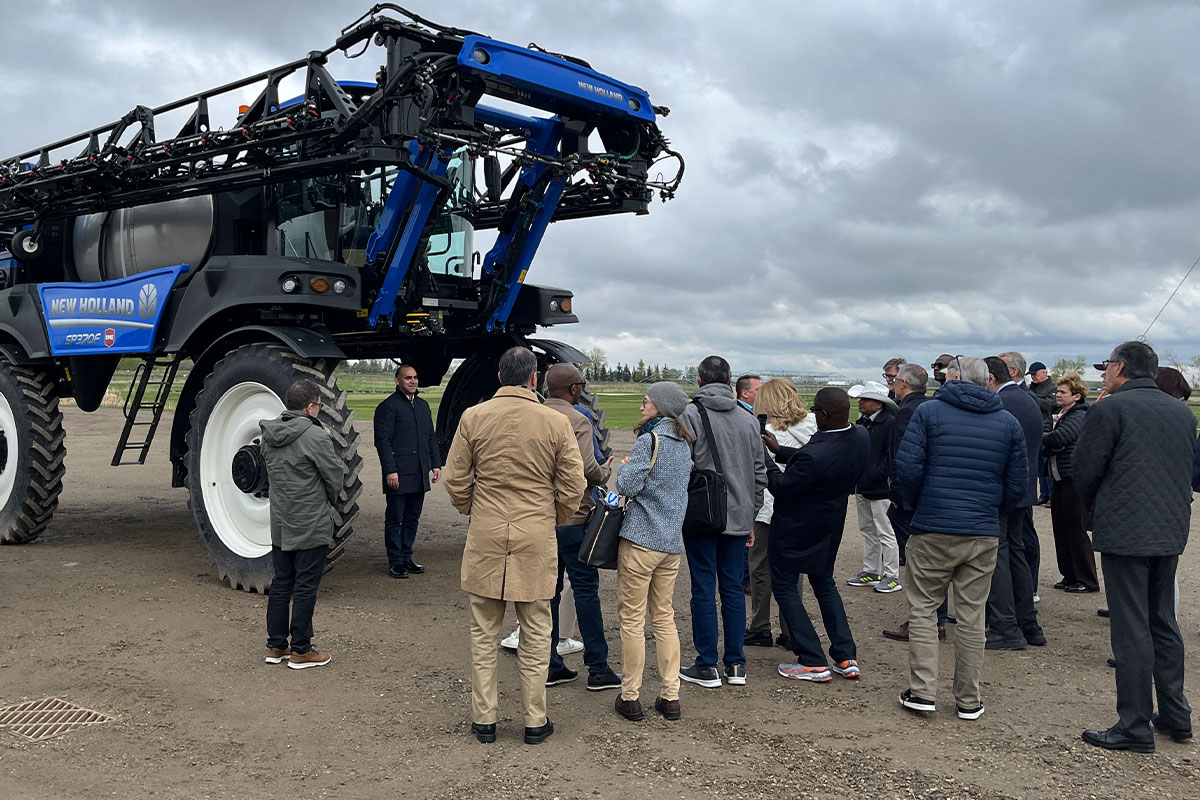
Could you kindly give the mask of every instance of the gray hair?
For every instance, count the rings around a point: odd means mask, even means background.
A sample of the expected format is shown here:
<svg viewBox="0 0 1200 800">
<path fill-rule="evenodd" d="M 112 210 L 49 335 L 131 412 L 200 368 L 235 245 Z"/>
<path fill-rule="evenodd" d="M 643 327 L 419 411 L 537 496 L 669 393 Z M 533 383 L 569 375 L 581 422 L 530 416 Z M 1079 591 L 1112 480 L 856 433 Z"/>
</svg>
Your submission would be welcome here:
<svg viewBox="0 0 1200 800">
<path fill-rule="evenodd" d="M 928 374 L 926 370 L 917 364 L 912 364 L 906 363 L 899 366 L 896 380 L 903 382 L 912 389 L 918 392 L 923 392 L 927 390 L 928 380 Z"/>
<path fill-rule="evenodd" d="M 1148 343 L 1136 341 L 1127 341 L 1117 346 L 1113 351 L 1110 360 L 1124 364 L 1124 374 L 1127 379 L 1144 378 L 1156 378 L 1159 362 L 1157 354 Z"/>
<path fill-rule="evenodd" d="M 1020 377 L 1014 380 L 1018 382 L 1023 381 L 1027 368 L 1027 364 L 1026 360 L 1022 354 L 1014 351 L 1002 353 L 999 356 L 1008 363 L 1010 370 L 1016 370 Z"/>
<path fill-rule="evenodd" d="M 980 358 L 963 356 L 955 359 L 946 368 L 947 379 L 951 380 L 951 373 L 958 379 L 983 387 L 987 386 L 988 371 L 986 362 Z"/>
<path fill-rule="evenodd" d="M 530 378 L 537 370 L 537 358 L 529 349 L 517 346 L 509 349 L 501 357 L 499 361 L 499 376 L 502 386 L 520 386 L 528 383 Z"/>
</svg>

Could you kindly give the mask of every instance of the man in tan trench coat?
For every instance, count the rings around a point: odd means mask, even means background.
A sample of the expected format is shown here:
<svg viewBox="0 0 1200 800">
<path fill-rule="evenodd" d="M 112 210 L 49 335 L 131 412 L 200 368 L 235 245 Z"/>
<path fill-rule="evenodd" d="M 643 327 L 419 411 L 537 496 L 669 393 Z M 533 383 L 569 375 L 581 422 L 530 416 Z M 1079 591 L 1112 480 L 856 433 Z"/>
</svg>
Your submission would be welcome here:
<svg viewBox="0 0 1200 800">
<path fill-rule="evenodd" d="M 537 384 L 536 357 L 527 349 L 516 347 L 506 352 L 499 361 L 500 388 L 492 399 L 465 411 L 459 423 L 446 465 L 445 487 L 455 508 L 471 517 L 461 568 L 461 586 L 470 599 L 472 649 L 472 730 L 481 743 L 495 741 L 498 704 L 496 669 L 499 636 L 507 602 L 512 601 L 522 629 L 518 651 L 526 743 L 538 744 L 554 732 L 553 724 L 546 716 L 546 678 L 550 655 L 552 625 L 550 607 L 557 578 L 557 526 L 566 522 L 578 507 L 587 485 L 576 437 L 566 416 L 540 405 L 534 389 Z"/>
</svg>

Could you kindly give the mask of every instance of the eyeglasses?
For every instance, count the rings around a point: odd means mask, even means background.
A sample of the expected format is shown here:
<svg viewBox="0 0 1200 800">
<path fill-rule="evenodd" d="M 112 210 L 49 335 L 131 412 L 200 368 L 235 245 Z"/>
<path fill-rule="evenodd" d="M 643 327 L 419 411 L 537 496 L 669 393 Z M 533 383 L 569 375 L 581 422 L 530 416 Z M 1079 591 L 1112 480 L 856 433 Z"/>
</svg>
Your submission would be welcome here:
<svg viewBox="0 0 1200 800">
<path fill-rule="evenodd" d="M 894 382 L 897 377 L 898 373 L 883 373 L 882 375 L 888 383 Z"/>
<path fill-rule="evenodd" d="M 1093 367 L 1097 370 L 1102 372 L 1107 370 L 1107 368 L 1112 364 L 1121 363 L 1123 362 L 1116 361 L 1109 359 L 1107 359 L 1102 362 L 1093 364 Z"/>
<path fill-rule="evenodd" d="M 937 370 L 941 370 L 950 365 L 947 363 L 935 362 L 930 365 L 932 369 Z"/>
</svg>

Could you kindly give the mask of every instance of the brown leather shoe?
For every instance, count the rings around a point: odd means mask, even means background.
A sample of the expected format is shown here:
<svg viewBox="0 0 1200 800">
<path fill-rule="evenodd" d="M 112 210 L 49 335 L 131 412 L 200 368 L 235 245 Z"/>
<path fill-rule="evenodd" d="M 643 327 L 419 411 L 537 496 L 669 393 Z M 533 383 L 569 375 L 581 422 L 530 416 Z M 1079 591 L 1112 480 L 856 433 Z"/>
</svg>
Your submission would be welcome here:
<svg viewBox="0 0 1200 800">
<path fill-rule="evenodd" d="M 640 721 L 644 720 L 644 713 L 639 699 L 629 700 L 624 700 L 618 695 L 614 704 L 615 710 L 622 716 L 631 721 Z"/>
<path fill-rule="evenodd" d="M 279 664 L 288 659 L 292 654 L 290 648 L 276 648 L 268 647 L 266 650 L 265 663 L 270 664 Z"/>
<path fill-rule="evenodd" d="M 301 654 L 292 653 L 287 666 L 291 669 L 303 669 L 327 665 L 331 659 L 331 654 L 327 652 L 319 652 L 314 648 L 311 649 L 305 653 Z"/>
<path fill-rule="evenodd" d="M 906 621 L 900 625 L 897 629 L 891 630 L 884 630 L 882 633 L 883 636 L 892 640 L 905 642 L 909 641 L 909 623 Z M 944 625 L 938 625 L 938 638 L 942 641 L 946 641 L 946 629 Z"/>
<path fill-rule="evenodd" d="M 660 697 L 655 700 L 654 706 L 655 710 L 668 720 L 677 720 L 681 719 L 681 710 L 679 700 L 667 700 Z"/>
</svg>

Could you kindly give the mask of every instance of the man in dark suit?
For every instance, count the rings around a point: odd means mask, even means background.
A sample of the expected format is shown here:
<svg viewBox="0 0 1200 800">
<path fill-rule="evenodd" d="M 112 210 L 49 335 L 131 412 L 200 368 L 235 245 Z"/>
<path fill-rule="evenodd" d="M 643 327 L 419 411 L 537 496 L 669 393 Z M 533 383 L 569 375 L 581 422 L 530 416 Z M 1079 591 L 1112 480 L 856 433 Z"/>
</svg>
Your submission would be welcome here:
<svg viewBox="0 0 1200 800">
<path fill-rule="evenodd" d="M 1023 650 L 1028 645 L 1045 646 L 1046 640 L 1037 618 L 1032 574 L 1026 560 L 1025 525 L 1037 497 L 1036 465 L 1042 437 L 1042 416 L 1035 397 L 1022 385 L 1013 380 L 1008 363 L 999 356 L 985 358 L 988 371 L 988 388 L 996 392 L 1005 410 L 1017 419 L 1024 435 L 1027 464 L 1026 493 L 1013 508 L 1001 516 L 996 566 L 987 603 L 987 631 L 986 648 L 990 650 Z M 1024 361 L 1020 365 L 1023 374 Z"/>
<path fill-rule="evenodd" d="M 374 439 L 383 474 L 383 490 L 386 498 L 385 541 L 391 578 L 403 578 L 426 571 L 423 566 L 413 561 L 412 552 L 425 494 L 441 477 L 441 461 L 430 408 L 427 402 L 419 396 L 417 371 L 413 366 L 402 363 L 395 372 L 396 391 L 376 407 L 374 421 Z"/>
<path fill-rule="evenodd" d="M 1110 750 L 1155 751 L 1153 728 L 1181 743 L 1191 739 L 1191 709 L 1184 694 L 1184 648 L 1175 615 L 1174 600 L 1175 573 L 1189 533 L 1192 494 L 1190 464 L 1196 424 L 1189 408 L 1156 387 L 1158 357 L 1148 344 L 1132 341 L 1119 345 L 1105 362 L 1094 365 L 1103 372 L 1104 389 L 1111 395 L 1091 406 L 1073 456 L 1074 479 L 1086 505 L 1094 510 L 1093 545 L 1100 552 L 1110 612 L 1112 649 L 1115 656 L 1118 722 L 1107 730 L 1085 730 L 1081 737 L 1090 744 Z M 1157 695 L 1158 712 L 1155 716 L 1153 688 Z"/>
<path fill-rule="evenodd" d="M 819 429 L 802 449 L 781 448 L 772 433 L 763 433 L 764 445 L 787 466 L 783 472 L 768 458 L 768 486 L 776 501 L 768 549 L 772 590 L 790 632 L 790 647 L 797 657 L 795 663 L 779 664 L 778 672 L 788 679 L 826 682 L 832 679 L 819 639 L 801 601 L 798 586 L 799 576 L 807 573 L 830 643 L 833 671 L 853 680 L 861 675 L 856 659 L 856 648 L 832 572 L 842 535 L 848 498 L 869 462 L 870 438 L 865 427 L 849 424 L 849 396 L 841 388 L 825 387 L 818 392 L 811 407 Z"/>
</svg>

